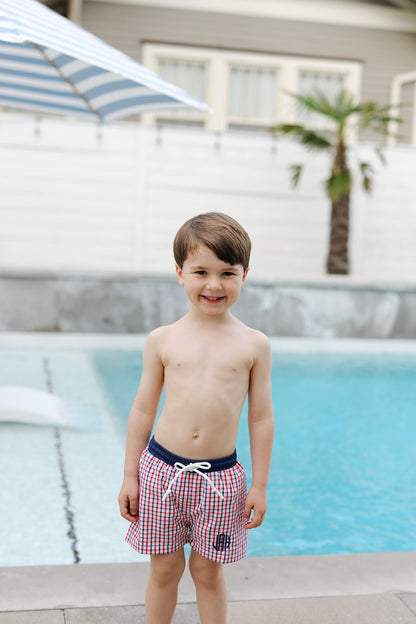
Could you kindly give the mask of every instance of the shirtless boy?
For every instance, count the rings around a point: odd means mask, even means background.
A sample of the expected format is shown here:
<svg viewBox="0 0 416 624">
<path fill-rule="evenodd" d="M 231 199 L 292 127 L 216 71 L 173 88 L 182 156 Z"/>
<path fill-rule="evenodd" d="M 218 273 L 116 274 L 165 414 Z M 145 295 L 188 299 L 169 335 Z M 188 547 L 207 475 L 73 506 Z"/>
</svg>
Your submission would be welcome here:
<svg viewBox="0 0 416 624">
<path fill-rule="evenodd" d="M 271 400 L 271 346 L 265 334 L 246 326 L 231 314 L 230 308 L 237 301 L 248 272 L 251 243 L 247 234 L 235 220 L 221 213 L 205 213 L 189 220 L 178 231 L 174 244 L 177 277 L 191 304 L 188 312 L 175 323 L 158 328 L 149 334 L 143 351 L 143 373 L 128 421 L 124 479 L 119 497 L 120 515 L 132 522 L 126 539 L 137 551 L 151 555 L 150 576 L 146 592 L 145 607 L 147 624 L 170 624 L 176 606 L 178 584 L 185 567 L 184 544 L 190 543 L 189 567 L 195 586 L 201 624 L 226 624 L 227 602 L 223 565 L 244 558 L 247 550 L 247 530 L 260 526 L 266 511 L 266 492 L 271 460 L 274 424 Z M 235 454 L 240 414 L 247 394 L 252 473 L 251 486 L 247 494 L 245 473 Z M 163 385 L 165 389 L 165 403 L 151 439 Z"/>
</svg>

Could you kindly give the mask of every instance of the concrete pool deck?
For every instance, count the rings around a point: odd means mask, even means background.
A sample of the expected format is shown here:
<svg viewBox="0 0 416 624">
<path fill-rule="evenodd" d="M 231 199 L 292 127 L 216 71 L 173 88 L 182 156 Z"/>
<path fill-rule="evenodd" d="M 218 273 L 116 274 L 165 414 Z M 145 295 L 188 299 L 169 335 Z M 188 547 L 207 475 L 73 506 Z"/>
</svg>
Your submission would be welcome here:
<svg viewBox="0 0 416 624">
<path fill-rule="evenodd" d="M 225 567 L 229 600 L 229 624 L 268 623 L 275 624 L 416 624 L 416 552 L 249 558 L 237 564 Z M 87 564 L 59 566 L 0 567 L 0 624 L 144 624 L 144 590 L 148 573 L 148 563 L 126 563 L 122 564 Z M 195 624 L 199 622 L 191 578 L 186 571 L 180 586 L 178 606 L 172 624 Z"/>
</svg>

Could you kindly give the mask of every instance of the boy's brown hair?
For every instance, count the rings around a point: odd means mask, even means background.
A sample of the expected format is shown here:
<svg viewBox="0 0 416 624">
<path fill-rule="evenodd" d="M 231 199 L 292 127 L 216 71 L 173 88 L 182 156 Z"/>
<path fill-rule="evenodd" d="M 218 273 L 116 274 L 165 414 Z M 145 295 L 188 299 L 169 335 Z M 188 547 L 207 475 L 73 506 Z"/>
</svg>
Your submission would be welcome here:
<svg viewBox="0 0 416 624">
<path fill-rule="evenodd" d="M 245 271 L 249 265 L 251 246 L 251 241 L 247 233 L 237 221 L 226 214 L 215 212 L 208 212 L 193 217 L 184 223 L 175 236 L 173 247 L 175 261 L 181 270 L 188 255 L 194 251 L 199 245 L 203 245 L 210 249 L 221 260 L 231 265 L 241 264 Z"/>
</svg>

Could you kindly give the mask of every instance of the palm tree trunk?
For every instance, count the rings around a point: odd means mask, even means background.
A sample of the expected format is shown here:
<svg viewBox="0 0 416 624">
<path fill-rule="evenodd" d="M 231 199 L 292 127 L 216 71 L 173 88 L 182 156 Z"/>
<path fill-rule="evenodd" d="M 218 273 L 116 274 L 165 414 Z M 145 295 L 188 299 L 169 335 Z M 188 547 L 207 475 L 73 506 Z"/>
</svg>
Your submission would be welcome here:
<svg viewBox="0 0 416 624">
<path fill-rule="evenodd" d="M 348 251 L 349 233 L 349 211 L 350 197 L 349 194 L 338 200 L 332 200 L 329 248 L 327 260 L 327 274 L 349 274 L 349 255 Z"/>
<path fill-rule="evenodd" d="M 349 223 L 350 201 L 350 189 L 346 193 L 340 197 L 332 198 L 331 205 L 331 217 L 329 243 L 329 250 L 327 260 L 327 274 L 349 274 Z M 332 173 L 334 175 L 338 175 L 348 171 L 348 167 L 346 155 L 346 147 L 341 135 L 336 147 L 336 151 Z"/>
</svg>

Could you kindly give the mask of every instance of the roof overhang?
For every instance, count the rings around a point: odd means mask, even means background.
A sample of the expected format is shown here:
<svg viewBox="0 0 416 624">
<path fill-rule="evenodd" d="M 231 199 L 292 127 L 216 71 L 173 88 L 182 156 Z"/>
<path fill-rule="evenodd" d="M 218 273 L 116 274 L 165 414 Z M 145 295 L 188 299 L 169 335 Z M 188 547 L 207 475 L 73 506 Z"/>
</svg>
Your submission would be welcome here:
<svg viewBox="0 0 416 624">
<path fill-rule="evenodd" d="M 416 10 L 416 0 L 390 0 L 391 4 L 395 5 L 400 8 L 402 9 L 409 10 Z"/>
<path fill-rule="evenodd" d="M 416 33 L 416 11 L 408 9 L 380 6 L 372 4 L 351 2 L 344 0 L 337 2 L 330 0 L 235 0 L 228 2 L 221 0 L 84 0 L 84 2 L 98 2 L 116 5 L 129 5 L 220 13 L 220 14 L 245 15 L 252 17 L 262 17 L 325 24 Z M 411 0 L 401 0 L 405 2 Z"/>
</svg>

